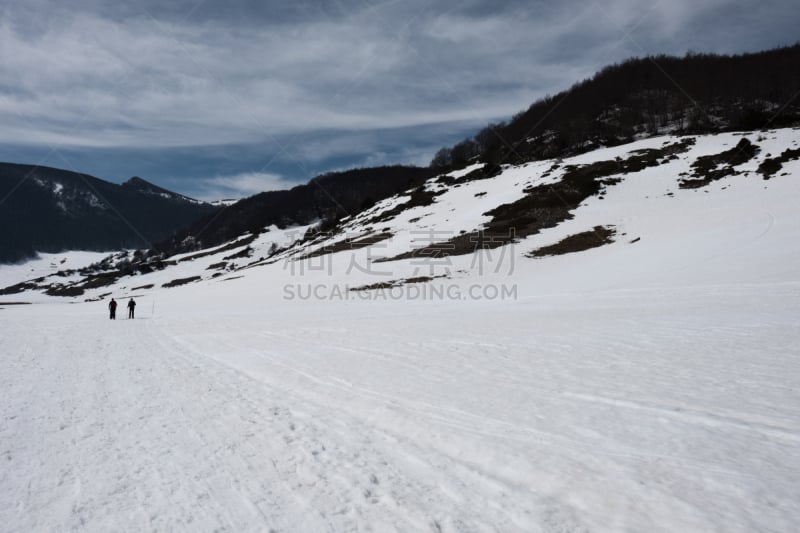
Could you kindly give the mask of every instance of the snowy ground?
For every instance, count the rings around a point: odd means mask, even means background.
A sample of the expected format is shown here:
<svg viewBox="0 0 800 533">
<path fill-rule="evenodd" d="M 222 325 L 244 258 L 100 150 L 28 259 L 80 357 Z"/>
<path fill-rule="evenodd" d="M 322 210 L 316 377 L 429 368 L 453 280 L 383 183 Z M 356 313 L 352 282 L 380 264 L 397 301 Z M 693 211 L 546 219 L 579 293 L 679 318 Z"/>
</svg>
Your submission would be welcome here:
<svg viewBox="0 0 800 533">
<path fill-rule="evenodd" d="M 0 490 L 0 517 L 5 531 L 139 531 L 143 530 L 318 531 L 791 531 L 800 515 L 800 390 L 798 382 L 797 283 L 697 289 L 617 291 L 465 306 L 370 302 L 356 306 L 330 303 L 313 315 L 301 306 L 288 310 L 266 306 L 250 314 L 201 308 L 167 316 L 145 312 L 136 321 L 103 321 L 89 305 L 40 305 L 4 311 L 0 353 L 4 353 Z"/>
<path fill-rule="evenodd" d="M 104 258 L 109 254 L 101 252 L 77 252 L 73 251 L 59 254 L 41 253 L 38 258 L 23 263 L 11 265 L 0 265 L 0 287 L 5 287 L 26 280 L 51 275 L 61 270 L 73 270 L 88 266 Z M 0 301 L 9 299 L 0 297 Z"/>
<path fill-rule="evenodd" d="M 652 168 L 609 189 L 606 199 L 589 201 L 574 219 L 514 246 L 514 272 L 470 272 L 471 257 L 453 258 L 453 277 L 439 282 L 462 292 L 507 283 L 515 285 L 517 299 L 397 298 L 286 298 L 285 285 L 299 281 L 285 264 L 268 265 L 177 288 L 138 290 L 137 320 L 107 320 L 105 304 L 22 295 L 0 299 L 35 301 L 31 306 L 0 306 L 0 531 L 276 531 L 719 532 L 794 531 L 800 518 L 800 251 L 800 193 L 795 162 L 790 175 L 764 180 L 742 174 L 694 192 L 675 189 L 675 175 Z M 525 258 L 524 252 L 605 222 L 628 234 L 619 242 L 578 254 L 541 259 Z M 302 283 L 328 287 L 376 281 L 369 276 L 343 273 L 348 263 L 339 256 L 331 272 L 304 272 Z M 208 257 L 148 276 L 159 282 L 186 275 L 219 258 Z M 125 279 L 114 295 L 123 296 L 135 283 Z M 400 266 L 401 276 L 411 275 L 411 265 Z M 471 188 L 453 193 L 475 198 Z"/>
</svg>

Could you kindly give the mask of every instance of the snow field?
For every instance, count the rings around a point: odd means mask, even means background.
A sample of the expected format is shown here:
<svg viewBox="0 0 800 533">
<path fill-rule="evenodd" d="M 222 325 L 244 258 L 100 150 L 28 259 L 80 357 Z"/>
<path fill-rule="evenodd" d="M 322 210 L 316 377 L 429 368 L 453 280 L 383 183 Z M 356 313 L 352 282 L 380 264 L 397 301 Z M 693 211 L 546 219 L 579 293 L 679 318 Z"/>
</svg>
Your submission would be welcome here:
<svg viewBox="0 0 800 533">
<path fill-rule="evenodd" d="M 310 304 L 259 310 L 249 305 L 250 317 L 221 315 L 198 307 L 182 314 L 108 322 L 88 306 L 36 305 L 2 315 L 14 336 L 0 340 L 5 357 L 2 450 L 5 467 L 0 482 L 0 516 L 9 531 L 80 530 L 393 531 L 620 531 L 790 530 L 796 518 L 800 445 L 795 320 L 797 284 L 703 290 L 642 290 L 531 299 L 507 305 L 485 303 L 468 306 L 399 304 L 395 302 L 331 303 L 312 315 Z"/>
<path fill-rule="evenodd" d="M 735 145 L 738 135 L 703 138 L 677 161 L 633 174 L 608 189 L 605 199 L 589 198 L 572 219 L 512 246 L 513 269 L 478 271 L 473 256 L 452 257 L 450 278 L 431 282 L 462 287 L 508 283 L 517 287 L 516 299 L 346 299 L 286 298 L 286 284 L 363 285 L 383 279 L 347 268 L 349 254 L 366 261 L 366 248 L 332 255 L 331 269 L 293 271 L 285 260 L 172 289 L 159 289 L 161 283 L 201 272 L 236 249 L 185 262 L 160 272 L 123 279 L 111 290 L 117 298 L 152 281 L 155 288 L 137 291 L 137 320 L 108 321 L 104 301 L 88 302 L 26 294 L 7 299 L 38 303 L 0 308 L 0 525 L 2 531 L 287 531 L 708 532 L 793 531 L 800 517 L 800 329 L 800 264 L 797 160 L 768 182 L 753 174 L 727 178 L 698 190 L 679 190 L 676 179 L 696 157 Z M 551 165 L 510 168 L 497 178 L 467 183 L 438 197 L 418 223 L 466 229 L 491 207 L 516 198 Z M 538 259 L 523 257 L 528 252 L 599 224 L 617 227 L 617 242 L 581 253 Z M 759 160 L 797 142 L 797 130 L 766 132 Z M 660 146 L 667 139 L 652 139 L 577 157 L 574 162 L 608 159 L 636 148 Z M 401 236 L 386 242 L 389 251 L 405 252 L 404 226 L 412 216 L 410 211 L 385 224 Z M 411 262 L 382 263 L 394 280 L 415 274 Z M 272 231 L 253 243 L 255 258 L 283 236 Z"/>
</svg>

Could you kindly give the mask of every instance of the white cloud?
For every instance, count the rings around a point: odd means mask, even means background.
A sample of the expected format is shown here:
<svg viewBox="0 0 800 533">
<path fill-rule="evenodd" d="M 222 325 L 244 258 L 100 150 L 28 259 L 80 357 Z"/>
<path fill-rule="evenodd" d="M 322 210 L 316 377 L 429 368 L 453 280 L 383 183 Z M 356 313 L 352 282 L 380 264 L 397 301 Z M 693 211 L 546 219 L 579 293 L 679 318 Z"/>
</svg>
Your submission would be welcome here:
<svg viewBox="0 0 800 533">
<path fill-rule="evenodd" d="M 280 176 L 271 173 L 249 172 L 228 176 L 220 176 L 203 179 L 195 184 L 196 195 L 198 199 L 209 201 L 228 199 L 241 199 L 261 192 L 288 189 L 299 184 L 288 181 Z"/>
<path fill-rule="evenodd" d="M 682 0 L 658 3 L 653 9 L 633 0 L 608 0 L 596 3 L 567 2 L 552 4 L 465 2 L 383 2 L 342 6 L 334 19 L 322 4 L 306 6 L 312 16 L 304 18 L 293 12 L 286 20 L 266 15 L 280 7 L 271 4 L 259 20 L 231 22 L 221 8 L 202 4 L 187 20 L 184 16 L 194 1 L 164 16 L 156 4 L 144 8 L 138 3 L 115 8 L 88 0 L 67 8 L 55 2 L 35 1 L 0 6 L 0 142 L 95 147 L 172 147 L 253 142 L 323 130 L 364 130 L 397 128 L 455 121 L 487 121 L 509 116 L 545 94 L 563 89 L 607 64 L 644 52 L 684 52 L 697 37 L 703 44 L 719 33 L 721 47 L 730 46 L 722 20 L 705 33 L 693 23 L 709 14 L 730 10 L 733 0 L 714 0 L 706 4 Z M 754 28 L 765 27 L 765 21 L 781 19 L 779 13 L 748 10 Z M 115 17 L 113 9 L 126 9 Z"/>
<path fill-rule="evenodd" d="M 43 24 L 34 35 L 24 25 L 0 23 L 0 49 L 5 51 L 0 67 L 0 78 L 11 84 L 9 90 L 0 92 L 1 141 L 81 146 L 179 146 L 247 142 L 276 135 L 330 129 L 359 130 L 402 127 L 468 119 L 486 120 L 512 113 L 529 101 L 517 92 L 488 92 L 479 88 L 487 72 L 481 70 L 498 55 L 497 38 L 485 39 L 514 21 L 499 15 L 487 22 L 470 24 L 462 17 L 436 19 L 436 27 L 462 28 L 460 40 L 473 33 L 473 44 L 466 51 L 459 46 L 435 48 L 420 32 L 428 24 L 424 18 L 411 16 L 395 20 L 397 13 L 379 10 L 355 10 L 348 20 L 324 20 L 259 29 L 254 27 L 225 32 L 207 24 L 158 22 L 147 16 L 117 21 L 92 12 L 59 12 L 59 24 Z M 501 74 L 494 65 L 491 72 L 523 84 L 520 76 L 530 65 L 503 63 L 514 67 Z M 526 34 L 517 23 L 510 34 Z"/>
</svg>

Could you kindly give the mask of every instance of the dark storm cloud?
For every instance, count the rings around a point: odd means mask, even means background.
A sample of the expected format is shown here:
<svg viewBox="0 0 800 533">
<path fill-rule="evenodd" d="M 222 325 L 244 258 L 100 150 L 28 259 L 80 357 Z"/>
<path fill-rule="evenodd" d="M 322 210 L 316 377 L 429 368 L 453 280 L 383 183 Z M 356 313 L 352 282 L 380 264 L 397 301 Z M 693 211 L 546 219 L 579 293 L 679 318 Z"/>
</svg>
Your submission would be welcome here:
<svg viewBox="0 0 800 533">
<path fill-rule="evenodd" d="M 34 0 L 0 4 L 0 138 L 5 154 L 67 149 L 81 163 L 113 153 L 158 154 L 159 166 L 145 165 L 150 177 L 165 180 L 187 176 L 183 191 L 204 194 L 202 183 L 223 183 L 226 176 L 244 192 L 256 185 L 253 175 L 280 185 L 310 178 L 310 173 L 351 164 L 426 160 L 440 144 L 447 144 L 488 121 L 505 118 L 542 96 L 565 88 L 607 64 L 635 55 L 662 53 L 682 54 L 689 50 L 736 53 L 795 42 L 798 13 L 793 1 L 749 3 L 728 0 L 643 2 L 631 0 L 605 0 L 594 2 L 382 1 L 350 0 L 283 2 L 240 1 L 114 2 Z M 213 145 L 216 162 L 200 168 L 188 159 Z M 143 173 L 126 167 L 100 176 L 115 179 L 121 174 Z M 106 169 L 113 165 L 109 160 L 88 167 Z M 121 159 L 117 164 L 134 163 L 136 159 Z"/>
</svg>

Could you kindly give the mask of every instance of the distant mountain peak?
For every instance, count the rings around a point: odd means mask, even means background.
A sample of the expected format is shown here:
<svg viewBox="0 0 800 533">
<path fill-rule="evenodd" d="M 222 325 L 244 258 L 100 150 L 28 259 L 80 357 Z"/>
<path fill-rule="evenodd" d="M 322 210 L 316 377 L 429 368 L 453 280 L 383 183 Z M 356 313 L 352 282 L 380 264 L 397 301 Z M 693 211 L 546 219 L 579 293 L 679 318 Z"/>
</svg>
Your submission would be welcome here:
<svg viewBox="0 0 800 533">
<path fill-rule="evenodd" d="M 121 185 L 124 187 L 140 189 L 143 188 L 161 189 L 157 186 L 138 176 L 133 176 Z"/>
<path fill-rule="evenodd" d="M 205 203 L 158 186 L 138 176 L 133 176 L 122 184 L 120 186 L 129 190 L 134 190 L 141 193 L 153 196 L 158 196 L 169 199 L 184 201 L 200 204 Z"/>
</svg>

